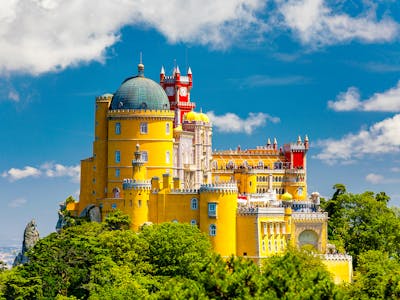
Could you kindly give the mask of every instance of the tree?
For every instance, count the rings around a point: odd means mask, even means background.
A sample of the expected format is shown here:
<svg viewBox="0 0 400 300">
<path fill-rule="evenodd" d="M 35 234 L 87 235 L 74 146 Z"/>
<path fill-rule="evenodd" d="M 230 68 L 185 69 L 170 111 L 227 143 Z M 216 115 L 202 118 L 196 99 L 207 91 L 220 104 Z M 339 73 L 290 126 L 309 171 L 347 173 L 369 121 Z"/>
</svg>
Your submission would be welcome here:
<svg viewBox="0 0 400 300">
<path fill-rule="evenodd" d="M 400 219 L 395 210 L 392 209 L 387 206 L 387 197 L 383 192 L 376 195 L 372 192 L 365 192 L 361 194 L 344 193 L 331 200 L 325 204 L 329 207 L 329 202 L 335 202 L 330 207 L 334 206 L 336 208 L 329 214 L 329 239 L 344 247 L 348 253 L 352 255 L 354 260 L 354 264 L 357 265 L 358 255 L 369 250 L 378 250 L 387 253 L 392 256 L 398 256 L 400 253 Z"/>
<path fill-rule="evenodd" d="M 348 297 L 354 299 L 400 299 L 400 264 L 398 260 L 388 256 L 388 254 L 380 251 L 372 250 L 360 254 L 359 258 L 358 267 L 356 268 L 353 285 L 348 287 Z"/>
<path fill-rule="evenodd" d="M 105 220 L 105 222 L 111 231 L 112 230 L 125 230 L 130 228 L 131 220 L 129 216 L 125 214 L 121 211 L 117 209 L 118 210 L 114 210 L 108 214 Z"/>
<path fill-rule="evenodd" d="M 283 256 L 274 256 L 265 261 L 262 271 L 263 279 L 261 287 L 262 297 L 266 299 L 332 299 L 338 296 L 339 291 L 333 282 L 328 271 L 322 263 L 320 259 L 308 253 L 292 249 L 289 249 Z"/>
</svg>

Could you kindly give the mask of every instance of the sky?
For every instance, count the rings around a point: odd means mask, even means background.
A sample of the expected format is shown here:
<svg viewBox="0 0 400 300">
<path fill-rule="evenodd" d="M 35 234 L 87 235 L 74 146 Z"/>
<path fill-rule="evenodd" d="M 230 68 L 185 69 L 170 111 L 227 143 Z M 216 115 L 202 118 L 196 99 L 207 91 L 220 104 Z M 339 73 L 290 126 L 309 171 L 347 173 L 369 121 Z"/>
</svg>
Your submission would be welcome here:
<svg viewBox="0 0 400 300">
<path fill-rule="evenodd" d="M 239 145 L 244 149 L 266 144 L 267 139 L 276 137 L 280 145 L 296 141 L 298 136 L 309 135 L 310 147 L 308 154 L 308 181 L 309 193 L 316 191 L 327 198 L 333 194 L 332 186 L 337 183 L 345 184 L 349 192 L 358 193 L 365 191 L 386 192 L 391 198 L 390 204 L 400 206 L 400 89 L 400 3 L 395 0 L 232 0 L 228 1 L 202 0 L 141 1 L 137 0 L 5 0 L 0 3 L 0 201 L 0 246 L 20 245 L 25 225 L 32 219 L 36 220 L 42 237 L 54 231 L 57 218 L 58 204 L 70 195 L 79 199 L 80 160 L 91 156 L 94 137 L 94 97 L 116 91 L 124 79 L 136 74 L 141 51 L 147 77 L 158 82 L 161 65 L 170 76 L 176 62 L 184 76 L 189 65 L 192 69 L 194 86 L 190 97 L 197 107 L 208 114 L 213 124 L 213 149 L 235 149 Z"/>
</svg>

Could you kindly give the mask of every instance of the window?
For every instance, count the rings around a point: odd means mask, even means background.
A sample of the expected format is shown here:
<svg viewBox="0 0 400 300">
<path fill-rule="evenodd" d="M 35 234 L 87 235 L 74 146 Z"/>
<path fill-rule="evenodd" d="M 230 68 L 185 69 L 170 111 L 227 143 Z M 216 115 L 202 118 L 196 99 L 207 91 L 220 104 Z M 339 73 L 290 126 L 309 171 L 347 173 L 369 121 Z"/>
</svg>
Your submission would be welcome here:
<svg viewBox="0 0 400 300">
<path fill-rule="evenodd" d="M 197 221 L 194 219 L 193 218 L 190 222 L 190 223 L 192 226 L 196 226 L 197 225 Z"/>
<path fill-rule="evenodd" d="M 140 125 L 140 133 L 143 134 L 147 134 L 148 132 L 148 123 L 146 122 L 141 122 Z"/>
<path fill-rule="evenodd" d="M 178 220 L 177 219 L 173 219 L 172 222 L 173 223 L 178 223 Z"/>
<path fill-rule="evenodd" d="M 265 240 L 262 240 L 262 251 L 265 252 L 266 250 Z"/>
<path fill-rule="evenodd" d="M 120 177 L 120 169 L 116 168 L 118 169 L 115 169 L 115 177 Z"/>
<path fill-rule="evenodd" d="M 301 187 L 299 187 L 297 192 L 299 196 L 302 196 L 303 194 L 303 188 Z"/>
<path fill-rule="evenodd" d="M 211 217 L 216 217 L 217 215 L 217 203 L 208 203 L 208 216 Z"/>
<path fill-rule="evenodd" d="M 115 203 L 114 202 L 111 206 L 112 209 L 116 209 L 117 208 L 117 204 Z"/>
<path fill-rule="evenodd" d="M 116 187 L 115 187 L 112 192 L 113 192 L 113 197 L 115 198 L 119 198 L 120 196 L 120 189 Z"/>
<path fill-rule="evenodd" d="M 170 152 L 168 151 L 166 151 L 166 163 L 169 164 L 170 162 Z"/>
<path fill-rule="evenodd" d="M 138 200 L 138 207 L 140 208 L 142 205 L 142 200 Z"/>
<path fill-rule="evenodd" d="M 148 152 L 146 151 L 142 151 L 141 155 L 142 157 L 142 161 L 147 162 L 148 162 Z"/>
<path fill-rule="evenodd" d="M 168 121 L 166 124 L 166 134 L 169 135 L 170 133 L 170 124 Z"/>
<path fill-rule="evenodd" d="M 215 224 L 211 224 L 209 227 L 209 235 L 212 236 L 216 236 L 216 226 Z"/>
<path fill-rule="evenodd" d="M 120 122 L 116 122 L 118 123 L 115 123 L 115 134 L 117 134 L 117 135 L 121 134 L 121 126 Z"/>
<path fill-rule="evenodd" d="M 197 210 L 198 208 L 198 199 L 196 198 L 192 198 L 191 201 L 191 209 L 193 210 Z"/>
<path fill-rule="evenodd" d="M 118 150 L 116 151 L 115 152 L 115 163 L 120 163 L 121 155 L 120 156 L 120 151 Z"/>
</svg>

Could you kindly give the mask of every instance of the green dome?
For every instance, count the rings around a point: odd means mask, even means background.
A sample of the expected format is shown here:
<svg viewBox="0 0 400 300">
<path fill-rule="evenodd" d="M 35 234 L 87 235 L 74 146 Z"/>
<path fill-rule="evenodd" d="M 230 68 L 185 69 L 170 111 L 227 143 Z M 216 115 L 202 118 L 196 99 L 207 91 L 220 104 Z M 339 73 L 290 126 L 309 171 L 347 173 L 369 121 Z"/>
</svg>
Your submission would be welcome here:
<svg viewBox="0 0 400 300">
<path fill-rule="evenodd" d="M 112 100 L 110 110 L 119 109 L 138 109 L 161 110 L 169 110 L 170 106 L 168 98 L 165 92 L 161 86 L 152 80 L 144 77 L 142 73 L 137 76 L 127 78 L 121 85 L 114 95 Z"/>
</svg>

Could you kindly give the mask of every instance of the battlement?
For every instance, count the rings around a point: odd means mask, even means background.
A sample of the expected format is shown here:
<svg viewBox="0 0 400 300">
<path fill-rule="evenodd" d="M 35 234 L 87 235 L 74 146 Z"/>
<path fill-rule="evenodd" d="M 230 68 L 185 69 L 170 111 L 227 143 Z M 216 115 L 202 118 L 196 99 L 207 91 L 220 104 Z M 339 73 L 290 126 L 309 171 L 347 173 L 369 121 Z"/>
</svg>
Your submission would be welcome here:
<svg viewBox="0 0 400 300">
<path fill-rule="evenodd" d="M 285 213 L 285 209 L 281 204 L 279 205 L 274 205 L 266 204 L 262 206 L 254 206 L 242 205 L 238 206 L 238 208 L 237 213 L 241 215 L 282 215 L 282 217 Z"/>
<path fill-rule="evenodd" d="M 113 118 L 124 117 L 131 117 L 138 116 L 142 117 L 142 116 L 146 117 L 147 116 L 153 118 L 161 117 L 165 119 L 175 118 L 174 117 L 174 112 L 168 109 L 164 110 L 139 109 L 116 109 L 112 110 L 108 110 L 108 118 L 113 119 Z"/>
<path fill-rule="evenodd" d="M 292 214 L 292 218 L 294 221 L 299 220 L 319 220 L 324 221 L 328 219 L 328 213 L 326 212 L 293 212 Z"/>
<path fill-rule="evenodd" d="M 343 261 L 352 262 L 352 256 L 345 254 L 322 254 L 317 256 L 321 258 L 321 259 L 329 261 Z"/>
<path fill-rule="evenodd" d="M 122 188 L 123 186 L 123 190 L 130 190 L 132 189 L 136 190 L 141 189 L 150 190 L 151 188 L 151 183 L 149 180 L 141 181 L 137 181 L 130 179 L 125 179 L 124 178 Z"/>
<path fill-rule="evenodd" d="M 224 192 L 237 193 L 238 191 L 237 185 L 236 182 L 218 182 L 220 183 L 205 184 L 200 186 L 199 192 L 201 193 L 204 192 Z"/>
<path fill-rule="evenodd" d="M 98 96 L 96 97 L 96 101 L 100 101 L 111 100 L 114 95 L 112 94 L 103 94 L 105 95 Z"/>
<path fill-rule="evenodd" d="M 199 194 L 199 189 L 171 189 L 170 192 L 172 194 Z"/>
</svg>

